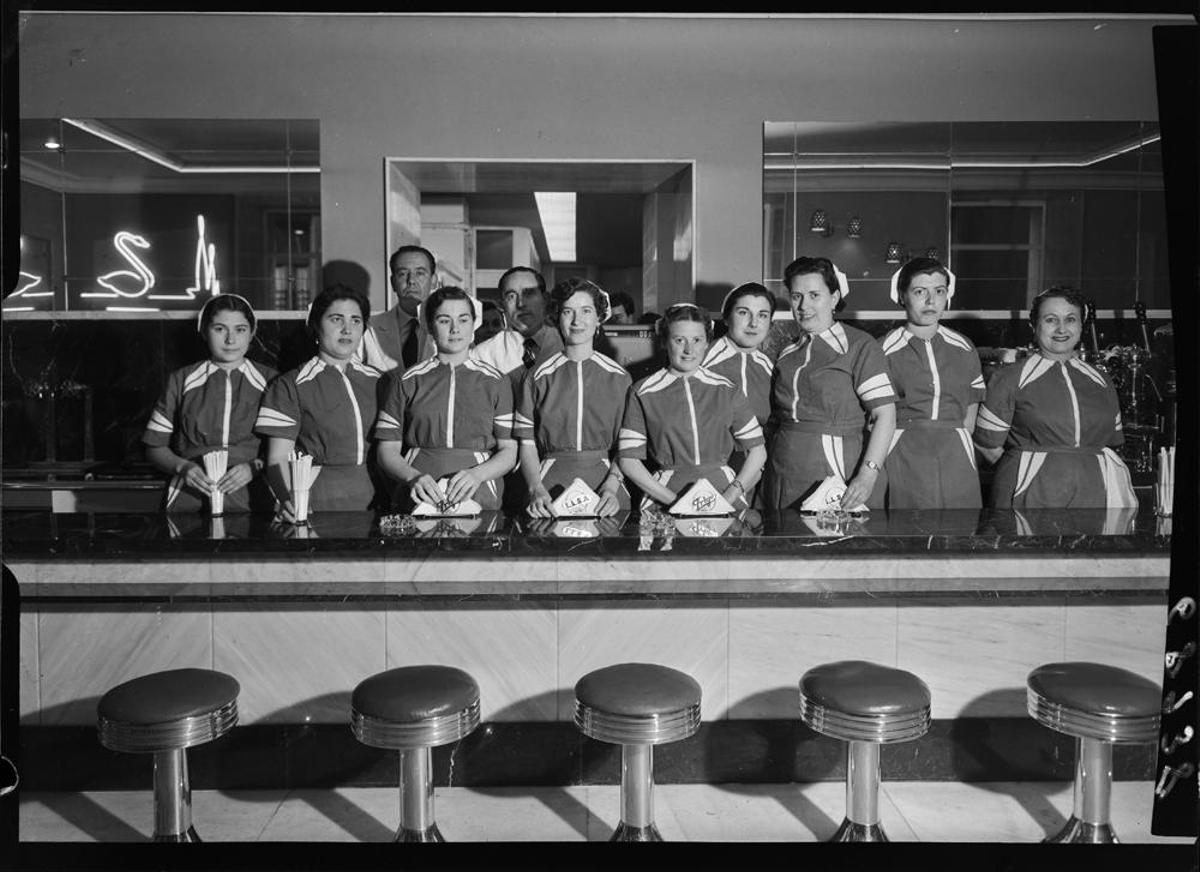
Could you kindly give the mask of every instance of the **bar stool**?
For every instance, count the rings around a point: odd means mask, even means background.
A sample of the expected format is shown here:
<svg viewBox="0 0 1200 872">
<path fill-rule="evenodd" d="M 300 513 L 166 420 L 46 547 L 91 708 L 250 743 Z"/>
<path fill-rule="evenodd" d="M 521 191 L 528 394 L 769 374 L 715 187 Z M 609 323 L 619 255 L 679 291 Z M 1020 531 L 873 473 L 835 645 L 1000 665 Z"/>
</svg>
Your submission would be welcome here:
<svg viewBox="0 0 1200 872">
<path fill-rule="evenodd" d="M 1120 668 L 1087 662 L 1063 662 L 1042 665 L 1031 672 L 1027 680 L 1027 708 L 1029 715 L 1044 726 L 1077 739 L 1072 815 L 1060 832 L 1043 840 L 1050 843 L 1117 843 L 1118 839 L 1110 823 L 1110 804 L 1112 777 L 1112 745 L 1117 744 L 1145 744 L 1157 741 L 1160 721 L 1161 689 L 1152 681 Z"/>
<path fill-rule="evenodd" d="M 480 692 L 477 682 L 463 670 L 443 665 L 417 665 L 391 669 L 365 679 L 353 691 L 351 702 L 351 725 L 355 738 L 365 745 L 399 751 L 400 823 L 394 842 L 445 842 L 435 823 L 431 757 L 431 748 L 459 741 L 477 728 L 480 722 Z"/>
<path fill-rule="evenodd" d="M 200 842 L 192 825 L 190 792 L 186 748 L 211 741 L 227 733 L 238 722 L 237 699 L 240 689 L 238 682 L 230 675 L 206 669 L 187 668 L 153 673 L 125 682 L 109 690 L 98 703 L 98 734 L 103 747 L 122 752 L 154 754 L 153 781 L 155 817 L 153 842 Z"/>
<path fill-rule="evenodd" d="M 584 735 L 596 740 L 622 746 L 621 819 L 609 841 L 663 841 L 653 821 L 653 746 L 685 739 L 695 734 L 700 726 L 701 687 L 692 677 L 680 671 L 656 664 L 624 663 L 598 669 L 583 676 L 575 686 L 575 724 Z"/>
<path fill-rule="evenodd" d="M 925 683 L 913 673 L 864 661 L 840 661 L 820 665 L 805 672 L 799 684 L 801 721 L 814 731 L 847 742 L 846 816 L 830 842 L 889 842 L 880 823 L 878 805 L 880 777 L 880 745 L 914 740 L 925 734 L 930 726 L 930 692 Z"/>
</svg>

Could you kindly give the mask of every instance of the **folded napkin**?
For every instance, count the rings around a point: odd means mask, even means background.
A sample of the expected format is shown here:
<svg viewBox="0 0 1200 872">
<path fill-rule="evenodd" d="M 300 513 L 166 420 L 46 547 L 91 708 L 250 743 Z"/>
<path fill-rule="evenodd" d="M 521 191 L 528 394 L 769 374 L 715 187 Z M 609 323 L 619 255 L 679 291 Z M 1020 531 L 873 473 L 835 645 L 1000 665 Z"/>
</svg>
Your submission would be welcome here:
<svg viewBox="0 0 1200 872">
<path fill-rule="evenodd" d="M 582 479 L 576 477 L 558 497 L 552 503 L 551 508 L 555 517 L 596 517 L 600 498 Z"/>
<path fill-rule="evenodd" d="M 456 517 L 480 515 L 483 506 L 471 498 L 453 503 L 443 499 L 437 505 L 424 501 L 418 503 L 411 513 L 415 516 L 434 517 Z M 437 482 L 438 489 L 444 497 L 449 487 L 449 477 L 444 477 Z"/>
<path fill-rule="evenodd" d="M 833 474 L 826 477 L 812 494 L 802 502 L 800 509 L 803 512 L 812 512 L 816 513 L 834 511 L 847 511 L 853 513 L 859 513 L 868 511 L 865 504 L 846 510 L 841 509 L 840 503 L 847 486 L 838 475 Z"/>
<path fill-rule="evenodd" d="M 679 498 L 668 510 L 672 516 L 717 516 L 734 514 L 735 509 L 711 483 L 707 478 L 701 478 Z"/>
</svg>

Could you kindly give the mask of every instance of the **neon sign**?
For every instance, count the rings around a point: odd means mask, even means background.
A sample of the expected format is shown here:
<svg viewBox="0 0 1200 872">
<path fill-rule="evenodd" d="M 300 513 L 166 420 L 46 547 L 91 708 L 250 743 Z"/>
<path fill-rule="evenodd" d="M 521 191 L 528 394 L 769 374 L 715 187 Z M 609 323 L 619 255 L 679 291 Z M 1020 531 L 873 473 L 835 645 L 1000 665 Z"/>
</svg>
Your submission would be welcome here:
<svg viewBox="0 0 1200 872">
<path fill-rule="evenodd" d="M 43 282 L 43 277 L 21 270 L 19 274 L 19 285 L 7 298 L 3 311 L 34 311 L 35 306 L 11 306 L 6 304 L 12 301 L 53 296 L 53 291 L 47 287 L 39 291 L 34 291 Z"/>
<path fill-rule="evenodd" d="M 150 243 L 142 236 L 126 231 L 120 231 L 113 236 L 113 245 L 134 270 L 117 270 L 97 277 L 96 281 L 106 291 L 102 292 L 82 292 L 79 296 L 87 298 L 139 298 L 155 285 L 156 277 L 129 246 L 135 246 L 141 249 L 150 249 Z M 122 283 L 129 281 L 140 283 L 140 286 L 130 286 L 122 287 Z"/>
<path fill-rule="evenodd" d="M 216 254 L 215 243 L 206 243 L 204 215 L 197 215 L 197 228 L 198 234 L 194 267 L 193 285 L 186 288 L 183 295 L 157 294 L 149 294 L 147 299 L 158 299 L 162 300 L 177 299 L 193 300 L 198 292 L 205 291 L 213 295 L 220 294 L 220 283 L 216 275 Z"/>
</svg>

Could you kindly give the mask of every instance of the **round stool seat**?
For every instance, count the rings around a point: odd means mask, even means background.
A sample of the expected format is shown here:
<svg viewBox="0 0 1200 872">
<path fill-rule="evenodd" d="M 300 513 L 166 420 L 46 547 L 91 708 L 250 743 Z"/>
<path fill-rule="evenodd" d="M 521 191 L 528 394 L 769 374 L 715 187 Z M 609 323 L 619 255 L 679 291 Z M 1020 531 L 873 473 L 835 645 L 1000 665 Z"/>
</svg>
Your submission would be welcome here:
<svg viewBox="0 0 1200 872">
<path fill-rule="evenodd" d="M 575 723 L 584 734 L 595 739 L 616 744 L 659 744 L 682 740 L 694 734 L 700 727 L 701 687 L 692 677 L 678 670 L 656 664 L 626 663 L 598 669 L 582 677 L 575 686 L 576 707 Z"/>
<path fill-rule="evenodd" d="M 109 690 L 101 699 L 97 708 L 99 738 L 104 747 L 123 752 L 152 752 L 185 748 L 213 740 L 229 731 L 237 723 L 237 697 L 241 687 L 232 676 L 212 670 L 188 668 L 152 673 L 123 683 Z"/>
<path fill-rule="evenodd" d="M 865 661 L 841 661 L 819 665 L 807 671 L 800 680 L 800 709 L 803 722 L 817 732 L 848 741 L 887 743 L 912 740 L 925 734 L 929 730 L 931 697 L 928 687 L 921 679 L 909 672 Z"/>
<path fill-rule="evenodd" d="M 1088 662 L 1063 662 L 1043 665 L 1033 670 L 1027 679 L 1027 705 L 1030 716 L 1048 728 L 1070 735 L 1118 744 L 1152 743 L 1158 739 L 1161 699 L 1161 689 L 1154 682 L 1121 668 Z"/>
<path fill-rule="evenodd" d="M 460 740 L 474 730 L 480 723 L 480 692 L 477 682 L 464 670 L 440 665 L 419 665 L 391 669 L 365 679 L 354 690 L 351 701 L 351 719 L 353 732 L 358 740 L 372 747 L 396 749 L 443 745 Z"/>
</svg>

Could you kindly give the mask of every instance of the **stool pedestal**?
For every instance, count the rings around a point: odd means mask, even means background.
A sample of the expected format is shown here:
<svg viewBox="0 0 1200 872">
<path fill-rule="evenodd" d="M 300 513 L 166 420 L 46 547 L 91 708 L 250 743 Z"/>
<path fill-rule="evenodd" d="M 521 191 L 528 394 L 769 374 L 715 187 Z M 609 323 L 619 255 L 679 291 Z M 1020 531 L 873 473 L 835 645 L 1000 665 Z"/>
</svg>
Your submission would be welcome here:
<svg viewBox="0 0 1200 872">
<path fill-rule="evenodd" d="M 1042 665 L 1030 673 L 1027 680 L 1027 710 L 1031 717 L 1046 727 L 1076 738 L 1076 754 L 1072 813 L 1063 829 L 1043 840 L 1048 843 L 1077 843 L 1110 844 L 1119 842 L 1110 822 L 1110 806 L 1112 775 L 1112 748 L 1114 744 L 1152 743 L 1157 740 L 1161 689 L 1151 681 L 1121 668 L 1086 662 L 1065 662 Z"/>
<path fill-rule="evenodd" d="M 183 749 L 155 752 L 153 772 L 154 816 L 155 821 L 153 838 L 154 842 L 200 842 L 199 837 L 192 825 L 191 796 L 186 753 Z"/>
<path fill-rule="evenodd" d="M 880 824 L 878 808 L 878 797 L 880 782 L 880 748 L 878 744 L 852 740 L 847 747 L 846 816 L 830 841 L 838 842 L 889 842 Z"/>
<path fill-rule="evenodd" d="M 394 842 L 445 842 L 436 825 L 434 815 L 434 793 L 432 779 L 431 749 L 426 747 L 399 750 L 400 824 Z"/>
<path fill-rule="evenodd" d="M 653 745 L 623 744 L 622 750 L 621 819 L 610 841 L 663 841 L 654 823 L 653 802 Z"/>
</svg>

